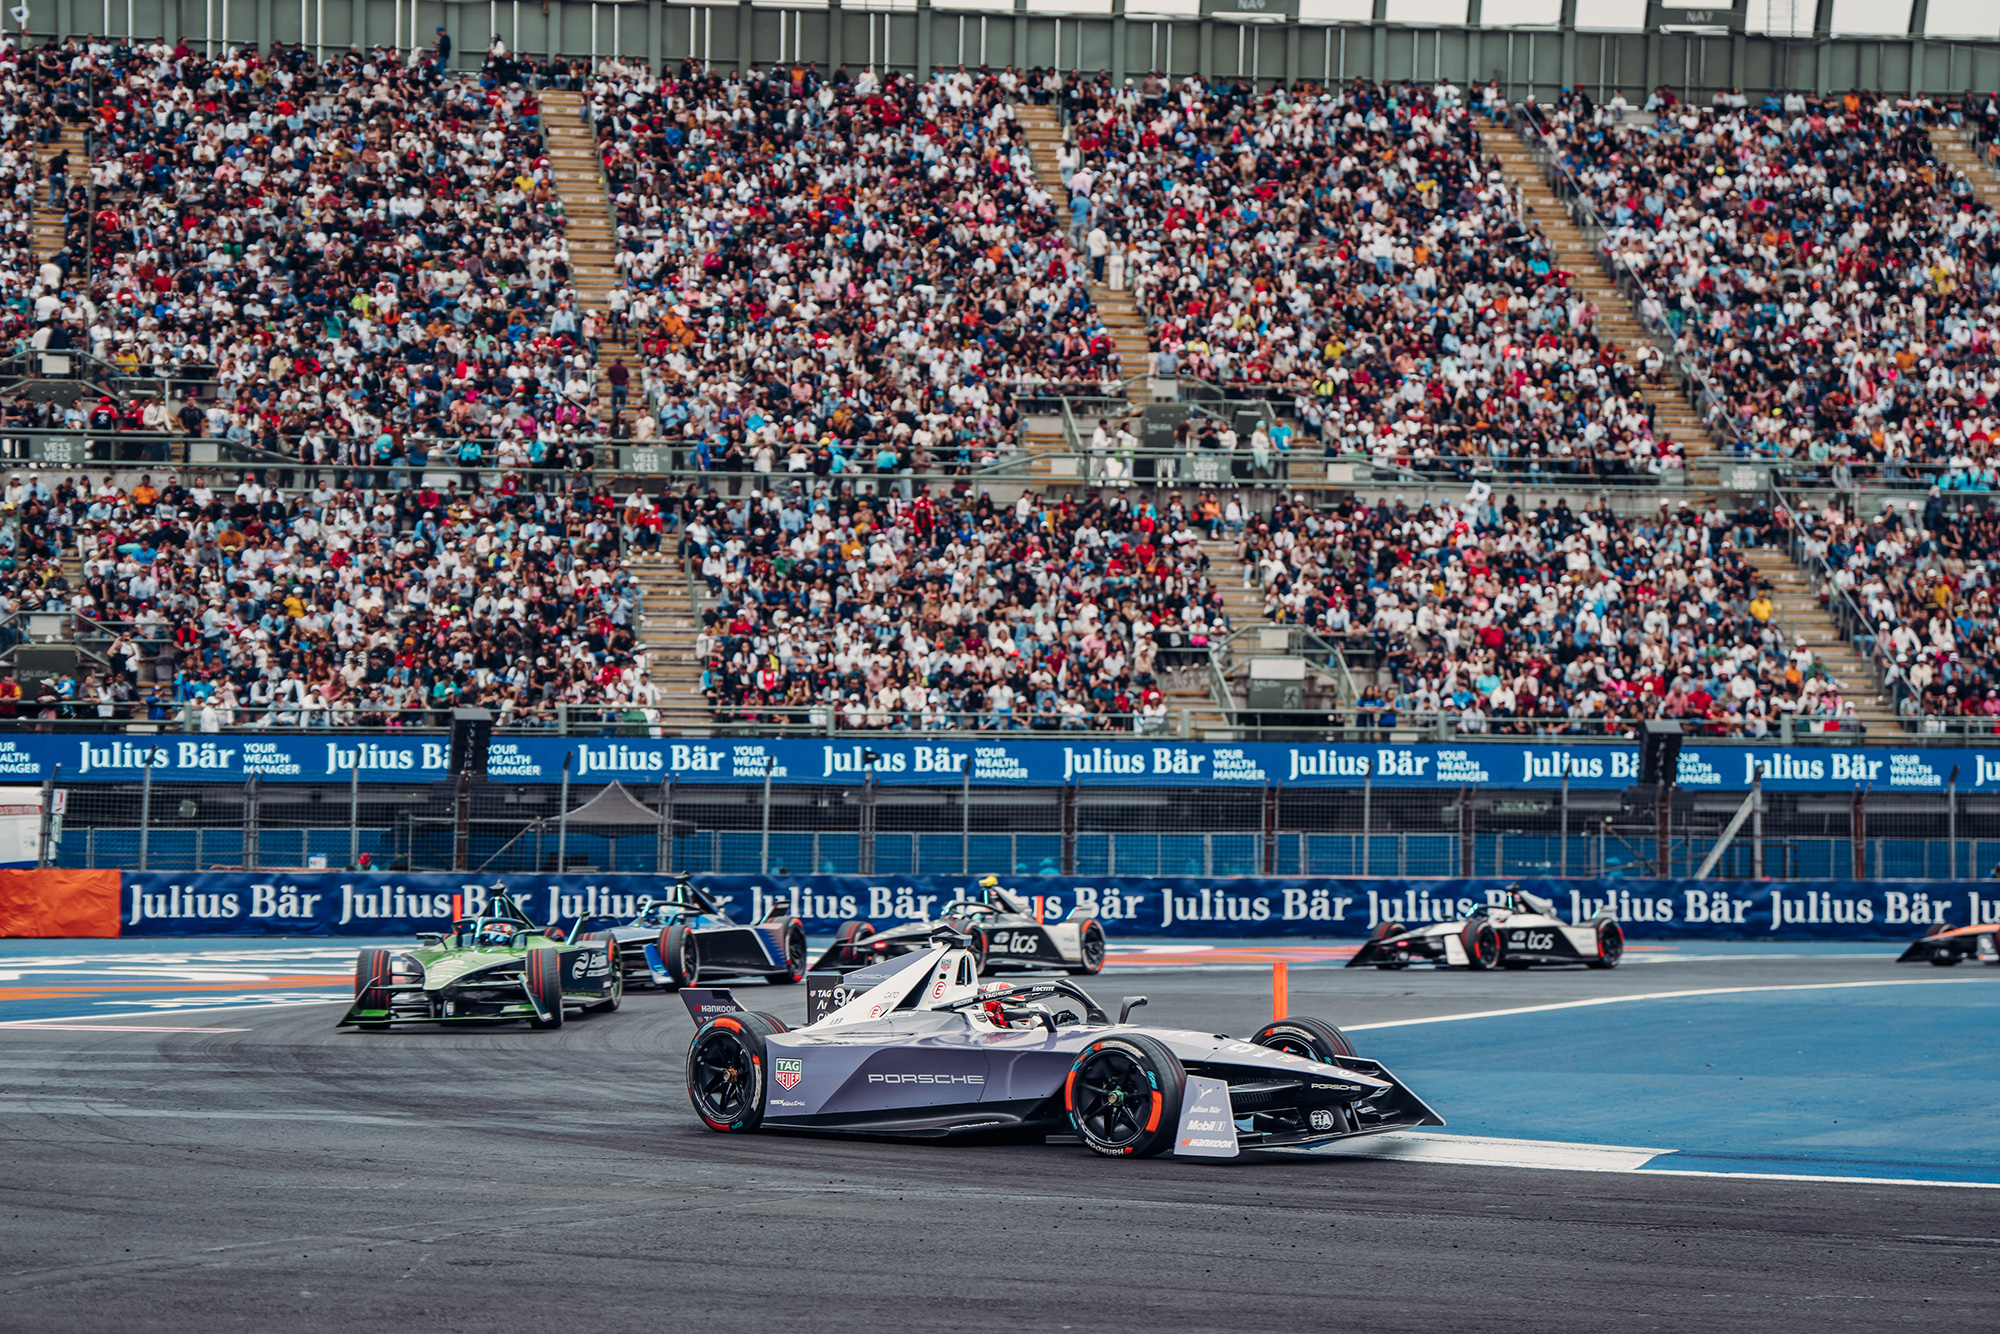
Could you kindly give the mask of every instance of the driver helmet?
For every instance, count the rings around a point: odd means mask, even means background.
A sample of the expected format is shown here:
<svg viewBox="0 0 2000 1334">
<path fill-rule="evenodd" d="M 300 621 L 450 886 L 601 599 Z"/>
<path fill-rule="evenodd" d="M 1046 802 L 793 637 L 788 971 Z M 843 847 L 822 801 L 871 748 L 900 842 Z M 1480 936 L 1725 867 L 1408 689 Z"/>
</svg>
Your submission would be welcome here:
<svg viewBox="0 0 2000 1334">
<path fill-rule="evenodd" d="M 989 875 L 982 878 L 978 883 L 979 893 L 976 900 L 983 903 L 991 903 L 1000 883 L 998 877 L 994 875 Z"/>
<path fill-rule="evenodd" d="M 491 921 L 481 925 L 475 942 L 482 947 L 505 947 L 513 943 L 518 931 L 517 923 L 504 921 Z"/>
</svg>

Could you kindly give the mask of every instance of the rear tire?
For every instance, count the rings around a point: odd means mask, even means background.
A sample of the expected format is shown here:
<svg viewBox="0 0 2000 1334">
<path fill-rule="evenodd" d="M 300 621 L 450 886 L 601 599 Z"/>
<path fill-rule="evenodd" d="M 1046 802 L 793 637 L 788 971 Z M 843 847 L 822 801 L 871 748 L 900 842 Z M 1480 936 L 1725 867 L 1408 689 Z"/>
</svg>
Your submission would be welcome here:
<svg viewBox="0 0 2000 1334">
<path fill-rule="evenodd" d="M 1087 976 L 1099 974 L 1104 966 L 1107 950 L 1104 933 L 1100 924 L 1095 919 L 1088 919 L 1081 924 L 1079 932 L 1080 962 L 1068 968 L 1070 974 Z"/>
<path fill-rule="evenodd" d="M 834 938 L 834 947 L 838 952 L 835 956 L 835 966 L 846 969 L 860 968 L 867 961 L 861 949 L 862 942 L 874 937 L 875 931 L 871 923 L 864 921 L 850 920 L 841 925 Z"/>
<path fill-rule="evenodd" d="M 524 961 L 523 975 L 525 988 L 529 997 L 542 1013 L 531 1014 L 527 1021 L 531 1028 L 544 1030 L 562 1028 L 564 1018 L 560 955 L 554 948 L 536 948 L 528 951 Z"/>
<path fill-rule="evenodd" d="M 1375 945 L 1382 941 L 1403 933 L 1407 929 L 1402 922 L 1386 921 L 1377 925 L 1370 933 L 1367 939 L 1368 944 Z M 1396 970 L 1407 966 L 1407 960 L 1384 956 L 1377 959 L 1373 966 L 1382 970 Z"/>
<path fill-rule="evenodd" d="M 1482 919 L 1470 922 L 1462 929 L 1460 936 L 1469 968 L 1476 970 L 1486 970 L 1499 965 L 1501 955 L 1501 944 L 1498 934 L 1490 923 Z"/>
<path fill-rule="evenodd" d="M 795 921 L 785 936 L 788 968 L 784 971 L 765 975 L 767 983 L 775 985 L 795 985 L 803 981 L 808 967 L 808 952 L 806 936 L 803 927 Z"/>
<path fill-rule="evenodd" d="M 788 1025 L 776 1016 L 767 1012 L 751 1012 L 758 1018 L 770 1025 L 773 1032 L 781 1034 L 790 1031 Z"/>
<path fill-rule="evenodd" d="M 683 923 L 676 923 L 664 929 L 660 937 L 659 952 L 669 976 L 668 986 L 675 989 L 697 985 L 699 978 L 698 943 L 692 930 Z"/>
<path fill-rule="evenodd" d="M 388 1009 L 388 997 L 380 989 L 386 987 L 391 977 L 391 953 L 383 948 L 362 949 L 357 956 L 354 989 L 356 1004 L 372 999 L 376 1001 L 370 1008 Z M 391 1026 L 386 1022 L 357 1022 L 357 1028 L 370 1031 L 386 1030 Z"/>
<path fill-rule="evenodd" d="M 1065 1106 L 1074 1129 L 1088 1149 L 1104 1157 L 1150 1157 L 1170 1148 L 1178 1129 L 1186 1082 L 1185 1070 L 1173 1052 L 1153 1038 L 1138 1034 L 1122 1034 L 1092 1042 L 1074 1062 L 1064 1087 Z"/>
<path fill-rule="evenodd" d="M 1588 960 L 1588 966 L 1594 969 L 1606 970 L 1618 967 L 1624 948 L 1624 939 L 1621 927 L 1615 921 L 1606 921 L 1599 924 L 1597 931 L 1598 958 Z"/>
<path fill-rule="evenodd" d="M 618 943 L 607 934 L 605 944 L 608 951 L 608 991 L 604 999 L 584 1007 L 584 1014 L 606 1014 L 614 1012 L 620 1008 L 624 989 L 624 978 Z"/>
<path fill-rule="evenodd" d="M 1314 1060 L 1324 1064 L 1332 1064 L 1335 1056 L 1352 1057 L 1358 1055 L 1344 1032 L 1334 1025 L 1312 1017 L 1294 1017 L 1269 1023 L 1248 1040 L 1254 1044 Z"/>
<path fill-rule="evenodd" d="M 722 1133 L 747 1133 L 760 1127 L 764 1111 L 764 1082 L 769 1065 L 765 1038 L 775 1032 L 763 1016 L 746 1011 L 714 1017 L 698 1031 L 690 1045 L 686 1066 L 688 1093 L 692 1105 L 707 1128 Z"/>
</svg>

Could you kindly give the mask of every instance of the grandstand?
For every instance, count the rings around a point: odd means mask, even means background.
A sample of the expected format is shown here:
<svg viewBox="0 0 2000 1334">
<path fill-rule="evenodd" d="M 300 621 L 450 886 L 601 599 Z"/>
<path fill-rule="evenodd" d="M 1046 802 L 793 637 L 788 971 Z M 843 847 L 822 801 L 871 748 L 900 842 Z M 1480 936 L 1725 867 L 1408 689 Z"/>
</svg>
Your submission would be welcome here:
<svg viewBox="0 0 2000 1334">
<path fill-rule="evenodd" d="M 0 535 L 16 715 L 36 726 L 430 728 L 462 702 L 492 707 L 504 729 L 716 732 L 1083 731 L 1172 736 L 1619 735 L 1655 715 L 1717 737 L 1956 731 L 1989 714 L 1984 506 L 1994 397 L 1992 98 L 1800 89 L 1693 97 L 1472 78 L 1361 76 L 1324 39 L 1322 75 L 977 67 L 705 61 L 699 52 L 565 56 L 192 40 L 24 40 L 8 39 L 15 210 L 0 263 L 19 370 L 0 407 L 18 465 Z M 1247 684 L 1267 654 L 1308 657 L 1304 694 L 1286 711 L 1252 707 Z"/>
</svg>

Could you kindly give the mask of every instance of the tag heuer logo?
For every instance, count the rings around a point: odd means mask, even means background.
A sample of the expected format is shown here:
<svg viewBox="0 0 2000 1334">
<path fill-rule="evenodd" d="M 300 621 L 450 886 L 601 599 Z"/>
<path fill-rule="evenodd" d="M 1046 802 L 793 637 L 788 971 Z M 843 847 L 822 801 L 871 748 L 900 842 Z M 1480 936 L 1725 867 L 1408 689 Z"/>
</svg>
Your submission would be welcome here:
<svg viewBox="0 0 2000 1334">
<path fill-rule="evenodd" d="M 785 1090 L 792 1090 L 803 1078 L 803 1064 L 802 1059 L 777 1058 L 774 1062 L 775 1081 Z"/>
</svg>

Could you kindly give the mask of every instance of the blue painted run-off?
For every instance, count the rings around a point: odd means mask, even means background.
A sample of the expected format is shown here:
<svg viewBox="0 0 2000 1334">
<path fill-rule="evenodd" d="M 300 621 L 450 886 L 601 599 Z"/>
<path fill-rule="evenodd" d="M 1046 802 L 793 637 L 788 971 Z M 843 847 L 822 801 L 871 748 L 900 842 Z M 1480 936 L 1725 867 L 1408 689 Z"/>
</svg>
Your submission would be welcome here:
<svg viewBox="0 0 2000 1334">
<path fill-rule="evenodd" d="M 1378 1030 L 1354 1035 L 1362 1053 L 1383 1061 L 1448 1118 L 1450 1134 L 1672 1148 L 1641 1169 L 2000 1183 L 2000 1141 L 1992 1133 L 1992 1109 L 2000 1103 L 2000 977 L 1993 982 L 1768 992 L 1630 1002 L 1579 1009 Z"/>
</svg>

